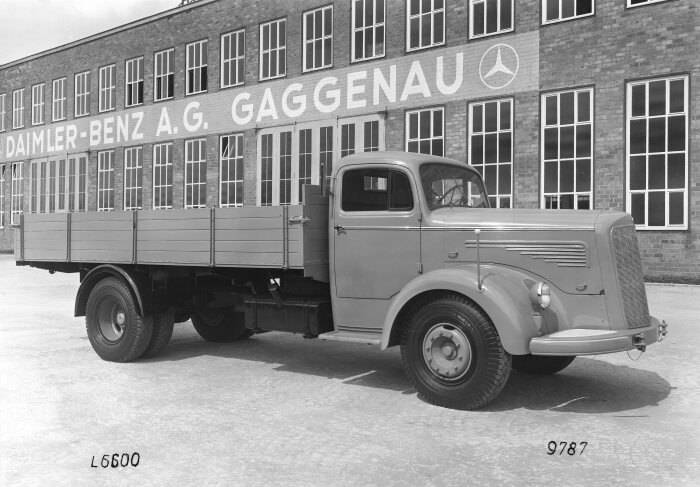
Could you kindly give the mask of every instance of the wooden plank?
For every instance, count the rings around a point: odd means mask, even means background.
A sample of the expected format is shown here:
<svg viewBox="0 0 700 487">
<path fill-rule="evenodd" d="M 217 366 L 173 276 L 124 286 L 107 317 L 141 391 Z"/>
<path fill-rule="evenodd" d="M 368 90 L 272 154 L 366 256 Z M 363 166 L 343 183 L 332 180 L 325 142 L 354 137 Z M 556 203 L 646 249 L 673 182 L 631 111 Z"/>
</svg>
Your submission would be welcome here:
<svg viewBox="0 0 700 487">
<path fill-rule="evenodd" d="M 172 220 L 174 219 L 161 220 L 154 219 L 144 220 L 138 219 L 138 232 L 152 230 L 177 230 L 181 229 L 196 230 L 209 230 L 210 223 L 210 219 L 192 218 L 181 220 Z"/>
<path fill-rule="evenodd" d="M 66 250 L 66 238 L 61 240 L 51 239 L 33 240 L 25 241 L 25 250 L 35 250 L 39 251 L 43 249 L 48 250 L 63 250 L 63 260 L 65 260 Z"/>
<path fill-rule="evenodd" d="M 281 219 L 283 210 L 281 206 L 269 206 L 267 207 L 245 207 L 223 208 L 216 208 L 215 215 L 215 219 L 224 219 L 235 220 L 247 218 L 276 218 Z"/>
<path fill-rule="evenodd" d="M 71 262 L 93 262 L 116 263 L 131 263 L 131 252 L 116 252 L 112 249 L 107 250 L 97 249 L 87 249 L 89 250 L 71 251 Z"/>
<path fill-rule="evenodd" d="M 216 252 L 240 252 L 255 253 L 282 252 L 282 242 L 278 240 L 279 241 L 217 241 L 216 246 Z"/>
<path fill-rule="evenodd" d="M 216 230 L 229 230 L 233 231 L 246 230 L 260 230 L 277 229 L 281 231 L 282 223 L 282 217 L 280 216 L 273 218 L 248 218 L 234 219 L 216 218 Z"/>
<path fill-rule="evenodd" d="M 131 252 L 131 241 L 122 240 L 116 241 L 101 241 L 89 239 L 81 239 L 79 240 L 72 240 L 71 247 L 72 252 L 83 250 L 104 250 L 106 251 L 111 250 L 117 252 Z"/>
<path fill-rule="evenodd" d="M 137 251 L 137 262 L 141 264 L 171 264 L 176 265 L 193 264 L 205 266 L 209 265 L 209 252 L 184 251 L 172 252 L 168 252 L 139 249 Z"/>
<path fill-rule="evenodd" d="M 173 220 L 177 221 L 203 219 L 209 221 L 210 209 L 206 208 L 200 209 L 183 209 L 161 210 L 140 210 L 138 213 L 139 222 L 144 221 L 158 220 L 162 221 L 169 220 Z"/>
<path fill-rule="evenodd" d="M 217 226 L 215 233 L 215 238 L 218 246 L 219 242 L 232 241 L 272 241 L 277 242 L 282 245 L 282 228 L 266 230 L 219 230 Z"/>
<path fill-rule="evenodd" d="M 126 230 L 112 230 L 98 231 L 76 230 L 72 227 L 71 237 L 73 241 L 117 241 L 128 242 L 131 246 L 132 236 L 132 229 L 131 226 Z"/>
<path fill-rule="evenodd" d="M 65 251 L 49 250 L 43 249 L 39 250 L 25 249 L 25 254 L 24 261 L 55 261 L 64 262 L 66 256 Z"/>
<path fill-rule="evenodd" d="M 139 221 L 139 228 L 137 232 L 137 236 L 138 242 L 175 240 L 180 241 L 209 241 L 210 234 L 208 229 L 202 229 L 194 230 L 190 229 L 158 230 L 145 230 L 141 229 Z"/>
<path fill-rule="evenodd" d="M 282 253 L 257 253 L 221 252 L 216 252 L 216 262 L 217 266 L 228 267 L 278 267 L 282 266 L 283 258 Z"/>
<path fill-rule="evenodd" d="M 209 253 L 209 242 L 204 240 L 192 241 L 183 241 L 169 240 L 151 241 L 146 240 L 137 242 L 137 250 L 150 251 L 173 252 L 181 251 L 190 252 L 204 252 Z"/>
</svg>

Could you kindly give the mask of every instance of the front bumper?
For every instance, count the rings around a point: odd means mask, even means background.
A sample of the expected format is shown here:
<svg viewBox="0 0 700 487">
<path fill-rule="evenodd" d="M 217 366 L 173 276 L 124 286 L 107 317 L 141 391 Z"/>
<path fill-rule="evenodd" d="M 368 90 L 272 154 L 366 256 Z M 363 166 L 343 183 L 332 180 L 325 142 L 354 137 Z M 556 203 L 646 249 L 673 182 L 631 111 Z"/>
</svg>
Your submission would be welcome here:
<svg viewBox="0 0 700 487">
<path fill-rule="evenodd" d="M 651 323 L 650 327 L 632 329 L 616 330 L 570 329 L 531 339 L 529 346 L 531 355 L 569 356 L 582 355 L 593 355 L 618 352 L 637 348 L 643 350 L 648 345 L 663 339 L 667 332 L 667 323 L 660 323 L 658 319 L 650 317 Z"/>
</svg>

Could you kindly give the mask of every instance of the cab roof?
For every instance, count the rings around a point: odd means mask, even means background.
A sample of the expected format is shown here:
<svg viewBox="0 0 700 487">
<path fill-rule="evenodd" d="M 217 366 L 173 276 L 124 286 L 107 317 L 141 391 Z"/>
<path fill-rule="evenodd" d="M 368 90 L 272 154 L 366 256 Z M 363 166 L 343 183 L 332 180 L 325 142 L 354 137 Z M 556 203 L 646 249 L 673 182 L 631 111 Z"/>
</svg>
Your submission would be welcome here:
<svg viewBox="0 0 700 487">
<path fill-rule="evenodd" d="M 419 166 L 425 163 L 439 163 L 459 166 L 477 172 L 474 168 L 463 162 L 443 157 L 425 154 L 395 151 L 377 151 L 375 152 L 362 152 L 347 156 L 339 160 L 334 166 L 333 176 L 344 167 L 353 165 L 374 164 L 380 164 L 397 165 L 405 167 L 410 170 L 415 174 L 418 174 Z"/>
</svg>

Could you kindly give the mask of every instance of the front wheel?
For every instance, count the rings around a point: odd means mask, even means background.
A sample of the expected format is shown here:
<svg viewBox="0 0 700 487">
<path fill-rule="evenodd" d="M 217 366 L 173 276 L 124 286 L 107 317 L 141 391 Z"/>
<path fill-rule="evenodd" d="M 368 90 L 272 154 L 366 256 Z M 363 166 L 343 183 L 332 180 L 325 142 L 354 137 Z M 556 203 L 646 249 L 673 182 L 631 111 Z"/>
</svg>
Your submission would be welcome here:
<svg viewBox="0 0 700 487">
<path fill-rule="evenodd" d="M 86 310 L 86 327 L 88 338 L 96 353 L 104 360 L 116 362 L 126 362 L 134 360 L 141 356 L 149 345 L 153 330 L 152 318 L 139 316 L 132 294 L 124 281 L 115 277 L 107 277 L 98 282 L 92 289 L 88 298 Z"/>
<path fill-rule="evenodd" d="M 540 375 L 547 375 L 556 373 L 562 370 L 572 363 L 576 356 L 545 356 L 523 355 L 515 355 L 512 360 L 512 368 L 521 373 Z"/>
<path fill-rule="evenodd" d="M 217 310 L 209 310 L 192 313 L 191 320 L 197 333 L 205 340 L 213 342 L 229 342 L 244 339 L 252 336 L 253 331 L 245 328 L 244 314 L 228 309 L 221 309 Z"/>
<path fill-rule="evenodd" d="M 476 409 L 493 401 L 505 386 L 511 369 L 511 357 L 503 348 L 495 327 L 487 315 L 471 302 L 461 296 L 447 295 L 426 301 L 416 309 L 413 316 L 404 328 L 401 339 L 401 351 L 404 370 L 409 380 L 423 397 L 432 404 L 455 409 Z"/>
</svg>

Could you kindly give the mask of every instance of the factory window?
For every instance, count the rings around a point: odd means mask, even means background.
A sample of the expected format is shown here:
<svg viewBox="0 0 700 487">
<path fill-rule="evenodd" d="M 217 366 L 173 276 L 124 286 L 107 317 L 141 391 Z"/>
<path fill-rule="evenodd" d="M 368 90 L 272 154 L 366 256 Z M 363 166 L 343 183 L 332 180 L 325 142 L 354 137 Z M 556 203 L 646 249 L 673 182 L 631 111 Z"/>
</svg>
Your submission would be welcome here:
<svg viewBox="0 0 700 487">
<path fill-rule="evenodd" d="M 77 117 L 89 115 L 90 109 L 90 72 L 86 71 L 75 75 L 75 117 Z"/>
<path fill-rule="evenodd" d="M 662 2 L 667 0 L 627 0 L 627 7 L 634 7 Z"/>
<path fill-rule="evenodd" d="M 55 157 L 47 159 L 42 159 L 31 161 L 30 170 L 30 176 L 29 211 L 32 213 L 52 213 L 58 211 L 65 211 L 66 207 L 66 165 L 65 158 Z"/>
<path fill-rule="evenodd" d="M 371 152 L 380 150 L 384 150 L 384 124 L 378 116 L 368 116 L 366 117 L 356 117 L 341 119 L 339 123 L 338 138 L 338 146 L 340 150 L 340 157 L 344 157 L 359 152 Z"/>
<path fill-rule="evenodd" d="M 103 151 L 98 153 L 98 169 L 97 192 L 97 211 L 110 211 L 114 210 L 114 151 Z"/>
<path fill-rule="evenodd" d="M 32 86 L 32 125 L 39 125 L 44 123 L 44 109 L 45 105 L 44 92 L 44 83 Z"/>
<path fill-rule="evenodd" d="M 66 78 L 64 77 L 53 81 L 52 96 L 52 121 L 60 121 L 66 118 L 65 110 L 66 102 Z"/>
<path fill-rule="evenodd" d="M 285 76 L 286 74 L 286 18 L 265 23 L 260 25 L 260 69 L 259 76 L 260 80 L 265 80 Z"/>
<path fill-rule="evenodd" d="M 469 111 L 469 164 L 475 167 L 483 177 L 489 197 L 491 207 L 500 208 L 512 208 L 513 136 L 513 99 L 504 99 L 470 104 Z"/>
<path fill-rule="evenodd" d="M 4 228 L 5 224 L 5 188 L 5 165 L 0 165 L 0 228 Z"/>
<path fill-rule="evenodd" d="M 143 57 L 140 57 L 126 61 L 126 98 L 125 103 L 126 107 L 136 106 L 142 104 L 144 99 Z"/>
<path fill-rule="evenodd" d="M 24 89 L 20 89 L 13 92 L 13 129 L 19 129 L 24 127 Z"/>
<path fill-rule="evenodd" d="M 0 94 L 0 132 L 4 132 L 6 130 L 5 126 L 6 110 L 6 94 Z"/>
<path fill-rule="evenodd" d="M 626 97 L 626 164 L 626 207 L 639 229 L 687 229 L 688 223 L 688 99 L 688 76 L 679 76 L 628 83 Z"/>
<path fill-rule="evenodd" d="M 173 150 L 173 143 L 154 144 L 153 163 L 153 209 L 171 209 L 173 206 L 173 162 L 172 158 Z"/>
<path fill-rule="evenodd" d="M 116 81 L 115 77 L 116 65 L 109 65 L 111 66 L 106 66 L 99 69 L 99 111 L 101 112 L 110 111 L 115 109 L 116 95 L 116 86 L 115 88 Z"/>
<path fill-rule="evenodd" d="M 444 107 L 431 108 L 406 112 L 406 151 L 412 152 L 444 156 Z"/>
<path fill-rule="evenodd" d="M 221 207 L 243 206 L 243 181 L 244 177 L 243 140 L 243 134 L 234 134 L 220 137 L 220 180 L 219 203 Z"/>
<path fill-rule="evenodd" d="M 352 35 L 351 39 L 352 51 L 352 62 L 384 57 L 385 53 L 385 0 L 353 0 L 352 7 Z"/>
<path fill-rule="evenodd" d="M 542 194 L 541 203 L 543 208 L 566 209 L 592 209 L 592 193 L 593 173 L 592 169 L 593 89 L 583 89 L 556 93 L 549 93 L 542 96 L 541 113 L 542 126 L 541 141 L 541 158 L 542 162 L 541 179 Z"/>
<path fill-rule="evenodd" d="M 303 61 L 304 71 L 311 71 L 332 66 L 333 42 L 333 6 L 327 6 L 307 12 L 303 15 L 303 36 L 304 40 L 303 53 Z"/>
<path fill-rule="evenodd" d="M 208 40 L 202 40 L 187 45 L 186 52 L 186 63 L 187 67 L 186 82 L 186 94 L 188 95 L 205 92 L 207 91 L 208 73 Z"/>
<path fill-rule="evenodd" d="M 154 60 L 154 101 L 159 101 L 169 99 L 174 96 L 174 49 L 169 49 L 155 53 Z"/>
<path fill-rule="evenodd" d="M 142 209 L 142 182 L 143 166 L 142 147 L 133 147 L 124 150 L 124 209 L 128 211 Z"/>
<path fill-rule="evenodd" d="M 407 50 L 410 51 L 445 44 L 445 9 L 444 0 L 407 0 Z"/>
<path fill-rule="evenodd" d="M 221 40 L 221 87 L 224 88 L 239 85 L 244 83 L 245 69 L 245 30 L 242 29 L 238 31 L 222 35 Z"/>
<path fill-rule="evenodd" d="M 514 0 L 470 0 L 470 38 L 482 37 L 507 32 L 513 31 L 513 6 Z"/>
<path fill-rule="evenodd" d="M 542 17 L 543 24 L 553 23 L 571 19 L 593 15 L 594 11 L 594 0 L 543 0 Z"/>
<path fill-rule="evenodd" d="M 67 190 L 68 206 L 68 211 L 86 211 L 87 207 L 88 159 L 86 155 L 78 154 L 80 155 L 73 155 L 68 157 L 68 186 Z"/>
<path fill-rule="evenodd" d="M 20 221 L 20 216 L 23 211 L 23 176 L 22 172 L 23 164 L 22 162 L 16 162 L 11 165 L 11 225 L 19 225 Z"/>
<path fill-rule="evenodd" d="M 195 140 L 190 140 L 185 142 L 185 208 L 202 208 L 206 207 L 206 192 L 207 170 L 206 143 L 206 139 L 199 139 Z"/>
</svg>

